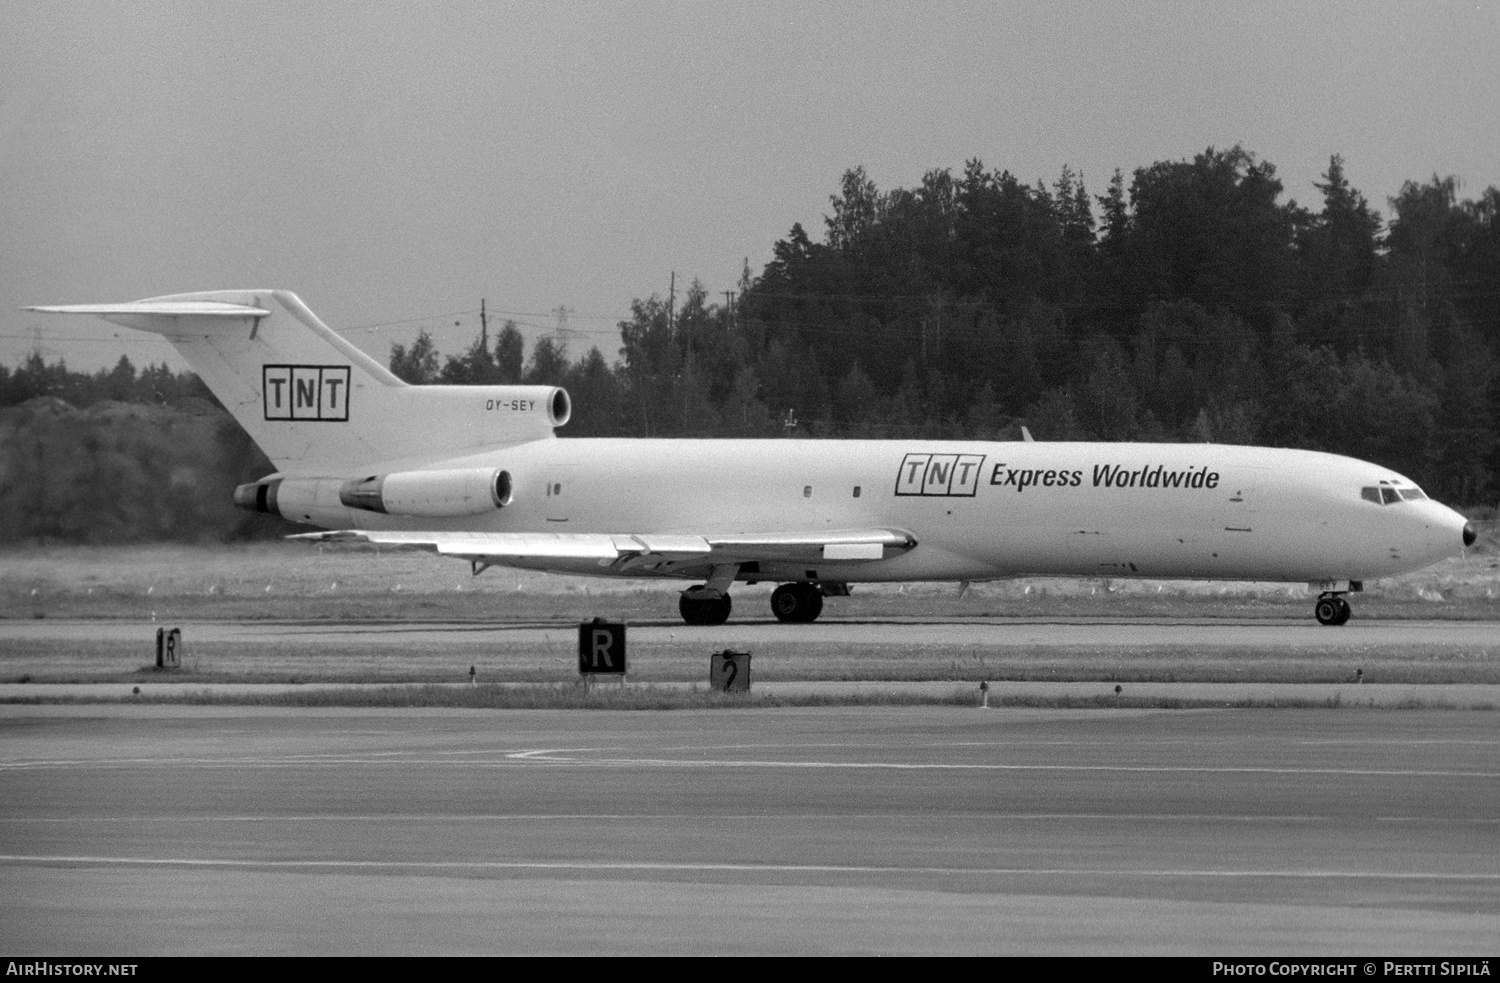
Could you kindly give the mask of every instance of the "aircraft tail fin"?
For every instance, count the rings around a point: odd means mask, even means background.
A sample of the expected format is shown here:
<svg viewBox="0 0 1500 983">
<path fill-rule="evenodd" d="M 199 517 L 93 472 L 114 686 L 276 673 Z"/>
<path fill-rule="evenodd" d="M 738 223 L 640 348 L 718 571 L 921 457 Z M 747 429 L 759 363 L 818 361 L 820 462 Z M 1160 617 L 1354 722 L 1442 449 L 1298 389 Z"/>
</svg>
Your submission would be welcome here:
<svg viewBox="0 0 1500 983">
<path fill-rule="evenodd" d="M 410 386 L 319 320 L 293 292 L 277 290 L 244 290 L 176 294 L 123 303 L 28 307 L 41 313 L 92 314 L 116 324 L 165 336 L 281 471 L 338 475 L 377 465 L 426 463 L 478 452 L 494 446 L 547 437 L 571 415 L 567 391 L 547 386 Z"/>
</svg>

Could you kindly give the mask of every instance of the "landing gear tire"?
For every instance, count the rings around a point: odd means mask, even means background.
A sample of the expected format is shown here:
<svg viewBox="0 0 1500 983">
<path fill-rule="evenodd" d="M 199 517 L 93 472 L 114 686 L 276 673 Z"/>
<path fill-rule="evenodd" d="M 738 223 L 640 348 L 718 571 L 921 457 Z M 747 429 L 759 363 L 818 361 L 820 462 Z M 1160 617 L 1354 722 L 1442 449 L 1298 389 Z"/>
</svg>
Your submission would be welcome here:
<svg viewBox="0 0 1500 983">
<path fill-rule="evenodd" d="M 690 625 L 713 626 L 724 624 L 729 618 L 732 608 L 731 598 L 727 593 L 715 597 L 692 596 L 691 591 L 686 591 L 680 596 L 679 605 L 680 614 L 685 623 Z"/>
<path fill-rule="evenodd" d="M 1315 617 L 1320 624 L 1327 626 L 1339 626 L 1347 623 L 1352 614 L 1352 607 L 1342 596 L 1327 594 L 1319 597 L 1315 607 Z"/>
<path fill-rule="evenodd" d="M 782 584 L 773 593 L 771 599 L 772 612 L 779 621 L 791 623 L 810 623 L 818 617 L 823 607 L 823 596 L 819 588 L 812 584 L 804 582 Z"/>
</svg>

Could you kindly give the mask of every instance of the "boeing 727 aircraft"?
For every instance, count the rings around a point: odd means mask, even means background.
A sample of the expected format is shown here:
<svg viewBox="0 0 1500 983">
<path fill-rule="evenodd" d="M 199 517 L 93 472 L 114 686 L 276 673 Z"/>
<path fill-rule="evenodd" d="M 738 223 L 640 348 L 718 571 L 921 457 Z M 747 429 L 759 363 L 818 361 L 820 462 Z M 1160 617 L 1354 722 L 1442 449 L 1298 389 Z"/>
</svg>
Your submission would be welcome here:
<svg viewBox="0 0 1500 983">
<path fill-rule="evenodd" d="M 1318 592 L 1315 616 L 1322 625 L 1345 624 L 1351 613 L 1345 594 L 1376 578 L 1415 570 L 1457 554 L 1476 540 L 1473 525 L 1388 468 L 1328 453 L 1210 444 L 789 440 L 558 439 L 553 432 L 570 418 L 570 397 L 560 388 L 532 386 L 409 386 L 321 322 L 294 294 L 277 289 L 178 294 L 125 303 L 27 308 L 34 311 L 98 315 L 116 324 L 165 336 L 266 453 L 278 471 L 236 491 L 236 504 L 326 529 L 301 538 L 417 548 L 468 561 L 476 572 L 495 564 L 582 575 L 687 578 L 679 609 L 688 624 L 719 625 L 730 616 L 733 583 L 776 581 L 771 610 L 782 621 L 811 622 L 831 597 L 860 582 L 977 581 L 1031 575 L 1310 582 Z"/>
</svg>

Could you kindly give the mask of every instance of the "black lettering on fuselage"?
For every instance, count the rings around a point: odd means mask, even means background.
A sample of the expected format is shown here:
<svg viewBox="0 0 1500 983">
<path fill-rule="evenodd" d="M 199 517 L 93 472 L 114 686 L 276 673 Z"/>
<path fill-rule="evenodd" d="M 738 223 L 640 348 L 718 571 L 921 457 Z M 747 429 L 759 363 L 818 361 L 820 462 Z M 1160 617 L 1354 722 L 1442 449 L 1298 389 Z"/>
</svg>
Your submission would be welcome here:
<svg viewBox="0 0 1500 983">
<path fill-rule="evenodd" d="M 1215 489 L 1220 481 L 1220 474 L 1206 466 L 1192 466 L 1171 471 L 1163 464 L 1132 467 L 1121 464 L 1099 464 L 1091 466 L 1092 488 L 1165 490 L 1180 489 Z M 1004 462 L 993 464 L 989 479 L 990 486 L 1014 489 L 1018 493 L 1037 488 L 1074 488 L 1082 486 L 1085 473 L 1081 470 L 1012 467 Z"/>
<path fill-rule="evenodd" d="M 1060 488 L 1081 486 L 1084 474 L 1080 471 L 1009 468 L 1003 463 L 994 465 L 990 480 L 991 486 L 1012 487 L 1019 493 L 1029 487 Z"/>
<path fill-rule="evenodd" d="M 1191 467 L 1181 470 L 1167 471 L 1164 465 L 1146 466 L 1132 470 L 1122 465 L 1095 465 L 1092 470 L 1093 486 L 1107 488 L 1165 488 L 1212 489 L 1217 487 L 1220 479 L 1219 473 L 1206 467 Z"/>
<path fill-rule="evenodd" d="M 898 469 L 895 492 L 896 496 L 972 497 L 976 495 L 985 455 L 968 454 L 909 453 L 904 456 Z"/>
</svg>

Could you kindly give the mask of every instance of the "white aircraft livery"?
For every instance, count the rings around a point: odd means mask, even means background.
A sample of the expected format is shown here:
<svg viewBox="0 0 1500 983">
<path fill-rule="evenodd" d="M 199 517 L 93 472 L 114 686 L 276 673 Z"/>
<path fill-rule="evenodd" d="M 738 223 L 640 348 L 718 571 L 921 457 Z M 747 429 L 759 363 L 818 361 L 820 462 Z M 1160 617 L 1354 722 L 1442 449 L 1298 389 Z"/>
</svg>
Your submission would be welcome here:
<svg viewBox="0 0 1500 983">
<path fill-rule="evenodd" d="M 899 440 L 560 439 L 554 434 L 572 412 L 566 391 L 546 386 L 410 386 L 318 320 L 296 295 L 276 289 L 177 294 L 132 302 L 27 308 L 34 311 L 99 315 L 112 323 L 165 336 L 266 453 L 278 471 L 235 491 L 237 505 L 325 529 L 299 538 L 423 549 L 469 561 L 476 573 L 493 564 L 586 575 L 698 580 L 681 594 L 680 613 L 688 624 L 721 624 L 730 616 L 733 583 L 776 582 L 771 609 L 780 621 L 812 622 L 827 596 L 841 596 L 860 582 L 989 580 L 1026 575 L 1308 582 L 1319 592 L 1314 615 L 1324 625 L 1344 624 L 1351 614 L 1345 595 L 1375 578 L 1413 571 L 1461 552 L 1476 539 L 1473 525 L 1388 468 L 1328 453 L 1227 445 Z"/>
</svg>

